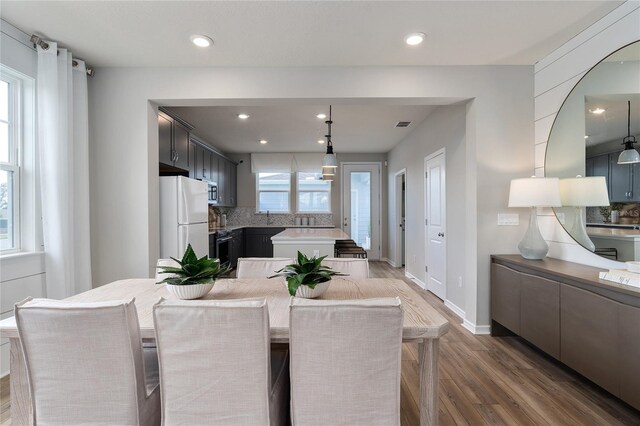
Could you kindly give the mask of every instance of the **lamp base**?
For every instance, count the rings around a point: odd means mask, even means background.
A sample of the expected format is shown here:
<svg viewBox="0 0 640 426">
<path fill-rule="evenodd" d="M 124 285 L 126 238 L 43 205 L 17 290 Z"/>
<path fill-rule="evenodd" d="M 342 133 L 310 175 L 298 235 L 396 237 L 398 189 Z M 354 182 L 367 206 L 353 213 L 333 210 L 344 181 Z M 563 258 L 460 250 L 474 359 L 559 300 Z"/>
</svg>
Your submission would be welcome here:
<svg viewBox="0 0 640 426">
<path fill-rule="evenodd" d="M 586 226 L 584 221 L 581 207 L 576 207 L 576 216 L 572 227 L 569 233 L 575 240 L 585 248 L 591 252 L 595 252 L 595 245 L 590 239 L 587 233 Z"/>
<path fill-rule="evenodd" d="M 529 226 L 522 240 L 518 245 L 518 248 L 523 258 L 533 260 L 540 260 L 545 258 L 549 249 L 548 245 L 542 236 L 538 228 L 536 207 L 532 207 L 530 215 Z"/>
</svg>

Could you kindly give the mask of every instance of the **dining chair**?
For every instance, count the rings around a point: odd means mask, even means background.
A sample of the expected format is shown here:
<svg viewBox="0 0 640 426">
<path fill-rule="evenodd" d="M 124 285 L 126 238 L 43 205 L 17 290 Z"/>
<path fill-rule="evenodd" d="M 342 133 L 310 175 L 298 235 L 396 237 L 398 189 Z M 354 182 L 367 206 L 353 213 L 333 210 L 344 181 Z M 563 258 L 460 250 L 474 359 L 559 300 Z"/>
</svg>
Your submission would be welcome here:
<svg viewBox="0 0 640 426">
<path fill-rule="evenodd" d="M 291 298 L 290 307 L 290 364 L 291 386 L 291 419 L 293 425 L 313 426 L 330 425 L 400 425 L 400 398 L 401 352 L 403 325 L 403 312 L 399 298 L 364 299 L 358 300 L 318 300 Z"/>
<path fill-rule="evenodd" d="M 286 266 L 295 262 L 294 258 L 238 258 L 236 276 L 238 279 L 257 278 L 266 278 L 275 274 L 279 270 Z"/>
<path fill-rule="evenodd" d="M 137 315 L 134 300 L 84 303 L 30 298 L 15 305 L 15 317 L 21 345 L 25 361 L 35 424 L 160 425 L 160 390 L 158 385 L 157 358 L 155 350 L 144 353 L 141 342 Z"/>
<path fill-rule="evenodd" d="M 325 258 L 322 262 L 322 264 L 336 271 L 347 274 L 352 278 L 369 278 L 369 265 L 367 259 L 347 258 Z"/>
<path fill-rule="evenodd" d="M 159 258 L 157 262 L 156 266 L 155 278 L 156 282 L 160 282 L 171 275 L 172 274 L 164 273 L 160 272 L 160 271 L 157 267 L 165 267 L 169 266 L 174 267 L 180 267 L 180 266 L 177 262 L 170 258 L 168 259 Z"/>
<path fill-rule="evenodd" d="M 162 406 L 162 420 L 165 425 L 186 425 L 201 424 L 230 426 L 239 425 L 285 425 L 288 417 L 288 350 L 271 351 L 268 309 L 265 298 L 255 299 L 186 301 L 161 299 L 153 308 L 159 359 Z"/>
</svg>

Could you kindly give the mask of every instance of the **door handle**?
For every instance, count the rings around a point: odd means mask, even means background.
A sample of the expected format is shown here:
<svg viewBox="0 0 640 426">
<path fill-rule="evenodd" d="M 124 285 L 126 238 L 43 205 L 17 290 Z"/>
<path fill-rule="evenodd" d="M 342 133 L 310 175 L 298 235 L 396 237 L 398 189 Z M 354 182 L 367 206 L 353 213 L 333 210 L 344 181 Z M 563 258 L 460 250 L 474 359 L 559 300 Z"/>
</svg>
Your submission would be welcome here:
<svg viewBox="0 0 640 426">
<path fill-rule="evenodd" d="M 445 234 L 440 232 L 439 234 L 438 232 L 438 236 L 440 237 L 444 237 Z"/>
</svg>

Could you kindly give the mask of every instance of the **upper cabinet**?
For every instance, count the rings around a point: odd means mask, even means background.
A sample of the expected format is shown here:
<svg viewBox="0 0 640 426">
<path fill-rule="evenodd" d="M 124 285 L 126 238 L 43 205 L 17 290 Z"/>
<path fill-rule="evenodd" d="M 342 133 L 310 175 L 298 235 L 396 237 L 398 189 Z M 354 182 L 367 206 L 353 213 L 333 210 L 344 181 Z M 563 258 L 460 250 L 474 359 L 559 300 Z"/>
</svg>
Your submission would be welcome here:
<svg viewBox="0 0 640 426">
<path fill-rule="evenodd" d="M 620 151 L 611 153 L 597 155 L 586 159 L 586 176 L 604 176 L 606 179 L 610 202 L 636 202 L 640 201 L 640 165 L 636 164 L 616 164 Z"/>
<path fill-rule="evenodd" d="M 177 168 L 185 171 L 190 169 L 189 158 L 189 131 L 193 128 L 186 123 L 176 119 L 162 112 L 158 112 L 159 134 L 159 162 L 165 165 Z"/>
<path fill-rule="evenodd" d="M 194 179 L 205 180 L 217 184 L 217 201 L 211 204 L 223 207 L 236 207 L 236 163 L 208 147 L 200 140 L 195 137 L 191 137 L 189 150 L 189 161 L 192 166 L 189 167 L 189 176 Z"/>
</svg>

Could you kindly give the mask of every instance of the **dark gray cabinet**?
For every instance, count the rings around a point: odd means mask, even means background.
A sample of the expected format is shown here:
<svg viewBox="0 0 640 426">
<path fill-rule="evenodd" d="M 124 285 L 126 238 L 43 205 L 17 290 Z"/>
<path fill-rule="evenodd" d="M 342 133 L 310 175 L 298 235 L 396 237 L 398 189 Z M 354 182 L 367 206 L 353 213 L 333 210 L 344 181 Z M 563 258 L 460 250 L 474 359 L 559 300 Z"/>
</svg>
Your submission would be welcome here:
<svg viewBox="0 0 640 426">
<path fill-rule="evenodd" d="M 520 291 L 521 298 L 520 325 L 520 335 L 524 338 L 555 358 L 560 360 L 560 284 L 555 281 L 528 274 L 521 274 Z"/>
<path fill-rule="evenodd" d="M 189 176 L 195 179 L 204 180 L 216 183 L 218 191 L 217 193 L 218 197 L 215 205 L 222 207 L 236 207 L 237 182 L 237 167 L 236 163 L 219 154 L 206 146 L 203 142 L 192 136 L 189 146 L 189 156 L 190 160 L 189 171 Z"/>
<path fill-rule="evenodd" d="M 285 230 L 284 228 L 261 227 L 263 228 L 244 228 L 244 257 L 273 257 L 273 243 L 272 245 L 271 237 Z"/>
<path fill-rule="evenodd" d="M 618 153 L 609 154 L 610 194 L 610 200 L 613 202 L 625 202 L 630 201 L 634 198 L 633 177 L 633 167 L 629 164 L 617 164 Z M 640 191 L 640 187 L 636 189 Z"/>
<path fill-rule="evenodd" d="M 159 138 L 159 163 L 184 170 L 190 170 L 190 166 L 189 159 L 190 159 L 189 132 L 191 129 L 188 125 L 162 112 L 158 112 Z"/>
<path fill-rule="evenodd" d="M 618 324 L 617 311 L 618 307 L 616 302 L 584 290 L 564 284 L 561 289 L 561 297 L 562 303 L 560 312 L 562 336 L 561 343 L 561 356 L 562 362 L 590 379 L 613 394 L 618 394 L 618 376 L 612 373 L 612 369 L 617 369 L 618 340 L 617 336 Z"/>
<path fill-rule="evenodd" d="M 244 257 L 244 246 L 243 229 L 238 229 L 231 232 L 231 238 L 229 241 L 229 261 L 231 266 L 235 268 L 237 265 L 238 258 Z"/>
<path fill-rule="evenodd" d="M 560 260 L 547 258 L 541 261 L 529 261 L 515 255 L 493 255 L 491 267 L 491 314 L 493 335 L 504 334 L 505 328 L 520 336 L 634 407 L 640 409 L 640 315 L 640 293 L 610 285 L 598 278 L 599 269 Z"/>
</svg>

